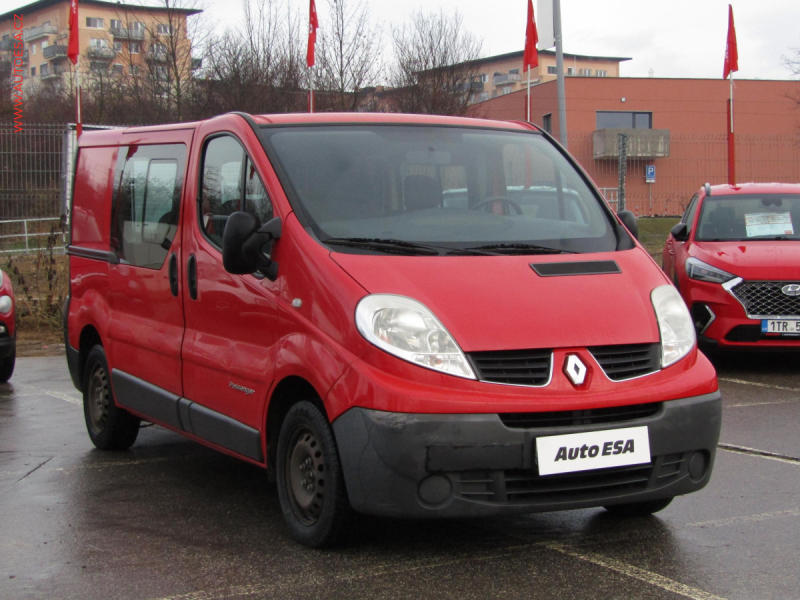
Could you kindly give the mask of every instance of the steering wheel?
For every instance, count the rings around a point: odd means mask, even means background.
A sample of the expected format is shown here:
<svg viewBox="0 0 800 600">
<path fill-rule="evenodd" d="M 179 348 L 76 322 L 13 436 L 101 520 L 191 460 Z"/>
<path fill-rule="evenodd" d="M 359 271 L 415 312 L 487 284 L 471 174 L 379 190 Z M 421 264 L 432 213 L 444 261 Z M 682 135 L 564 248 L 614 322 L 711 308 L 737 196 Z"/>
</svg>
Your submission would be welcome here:
<svg viewBox="0 0 800 600">
<path fill-rule="evenodd" d="M 522 215 L 523 212 L 520 206 L 515 202 L 504 196 L 492 196 L 485 199 L 472 207 L 473 210 L 483 210 L 486 212 L 494 212 L 492 211 L 497 202 L 505 208 L 503 214 L 507 215 L 512 213 L 512 211 L 518 215 Z"/>
</svg>

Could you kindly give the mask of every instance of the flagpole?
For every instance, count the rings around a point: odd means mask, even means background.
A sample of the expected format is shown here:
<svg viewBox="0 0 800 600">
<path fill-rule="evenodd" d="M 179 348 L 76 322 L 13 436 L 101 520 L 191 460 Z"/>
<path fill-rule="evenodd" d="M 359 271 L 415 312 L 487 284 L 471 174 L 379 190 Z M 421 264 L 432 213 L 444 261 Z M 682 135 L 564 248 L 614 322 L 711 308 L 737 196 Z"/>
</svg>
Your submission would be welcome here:
<svg viewBox="0 0 800 600">
<path fill-rule="evenodd" d="M 309 97 L 308 101 L 309 109 L 309 113 L 314 113 L 314 99 L 313 76 L 313 66 L 308 68 L 309 78 Z"/>
<path fill-rule="evenodd" d="M 529 66 L 527 73 L 527 121 L 530 122 L 531 120 L 531 100 L 530 96 L 531 80 L 531 70 Z"/>
<path fill-rule="evenodd" d="M 76 132 L 77 136 L 80 136 L 82 132 L 81 98 L 80 64 L 80 56 L 78 56 L 74 65 L 75 71 L 76 93 L 76 117 L 77 121 L 76 126 Z"/>
<path fill-rule="evenodd" d="M 728 184 L 734 187 L 736 182 L 735 173 L 735 147 L 734 124 L 734 110 L 733 87 L 733 74 L 731 73 L 729 77 L 730 91 L 730 96 L 728 102 L 728 134 L 727 138 L 728 144 Z"/>
</svg>

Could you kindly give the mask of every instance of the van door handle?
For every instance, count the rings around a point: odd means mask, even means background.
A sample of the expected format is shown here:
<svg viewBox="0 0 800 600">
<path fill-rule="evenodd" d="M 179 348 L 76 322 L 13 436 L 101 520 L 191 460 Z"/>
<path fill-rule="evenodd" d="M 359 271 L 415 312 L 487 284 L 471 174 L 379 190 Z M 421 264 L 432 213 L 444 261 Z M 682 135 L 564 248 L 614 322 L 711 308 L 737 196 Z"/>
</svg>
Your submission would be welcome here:
<svg viewBox="0 0 800 600">
<path fill-rule="evenodd" d="M 196 258 L 193 253 L 188 260 L 187 271 L 188 286 L 191 299 L 196 300 L 198 295 L 197 280 L 197 267 Z"/>
<path fill-rule="evenodd" d="M 177 297 L 179 292 L 178 283 L 178 262 L 176 254 L 173 253 L 170 258 L 169 267 L 169 277 L 170 289 L 173 296 Z"/>
</svg>

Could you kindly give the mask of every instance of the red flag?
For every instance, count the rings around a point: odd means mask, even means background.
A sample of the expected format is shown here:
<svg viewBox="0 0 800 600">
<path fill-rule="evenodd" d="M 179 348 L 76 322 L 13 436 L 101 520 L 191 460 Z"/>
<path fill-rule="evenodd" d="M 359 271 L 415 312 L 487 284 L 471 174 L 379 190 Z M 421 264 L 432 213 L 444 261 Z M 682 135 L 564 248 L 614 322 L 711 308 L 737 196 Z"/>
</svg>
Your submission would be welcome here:
<svg viewBox="0 0 800 600">
<path fill-rule="evenodd" d="M 67 54 L 68 58 L 73 64 L 77 63 L 79 52 L 79 33 L 78 29 L 79 25 L 78 20 L 78 0 L 70 0 L 69 27 L 69 36 Z"/>
<path fill-rule="evenodd" d="M 528 0 L 526 35 L 525 47 L 523 59 L 523 71 L 538 66 L 538 52 L 536 46 L 538 42 L 538 34 L 534 18 L 532 0 Z"/>
<path fill-rule="evenodd" d="M 733 16 L 732 5 L 729 4 L 728 30 L 723 75 L 724 80 L 729 77 L 730 73 L 738 71 L 738 53 L 735 29 Z"/>
<path fill-rule="evenodd" d="M 315 63 L 315 53 L 316 31 L 318 27 L 318 20 L 314 0 L 310 0 L 309 11 L 309 28 L 308 35 L 307 58 L 307 67 L 313 67 Z"/>
</svg>

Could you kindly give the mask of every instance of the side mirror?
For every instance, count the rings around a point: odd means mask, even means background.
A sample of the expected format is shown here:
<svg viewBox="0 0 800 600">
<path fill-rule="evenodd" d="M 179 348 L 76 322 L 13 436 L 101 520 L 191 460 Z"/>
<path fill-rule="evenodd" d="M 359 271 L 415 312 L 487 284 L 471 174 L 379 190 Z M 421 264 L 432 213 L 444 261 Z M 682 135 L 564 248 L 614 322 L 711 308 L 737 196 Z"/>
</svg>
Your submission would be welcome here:
<svg viewBox="0 0 800 600">
<path fill-rule="evenodd" d="M 233 274 L 246 274 L 258 271 L 268 278 L 273 281 L 277 278 L 278 270 L 278 264 L 270 257 L 275 240 L 280 238 L 282 226 L 281 218 L 276 217 L 261 226 L 258 218 L 248 212 L 236 211 L 229 216 L 223 233 L 222 244 L 223 263 L 225 270 Z"/>
<path fill-rule="evenodd" d="M 671 228 L 670 232 L 674 239 L 678 241 L 685 241 L 688 237 L 688 231 L 687 224 L 682 222 L 677 224 Z"/>
<path fill-rule="evenodd" d="M 635 216 L 631 211 L 627 210 L 623 210 L 618 213 L 618 216 L 622 222 L 634 237 L 638 239 L 639 235 L 637 220 Z"/>
</svg>

